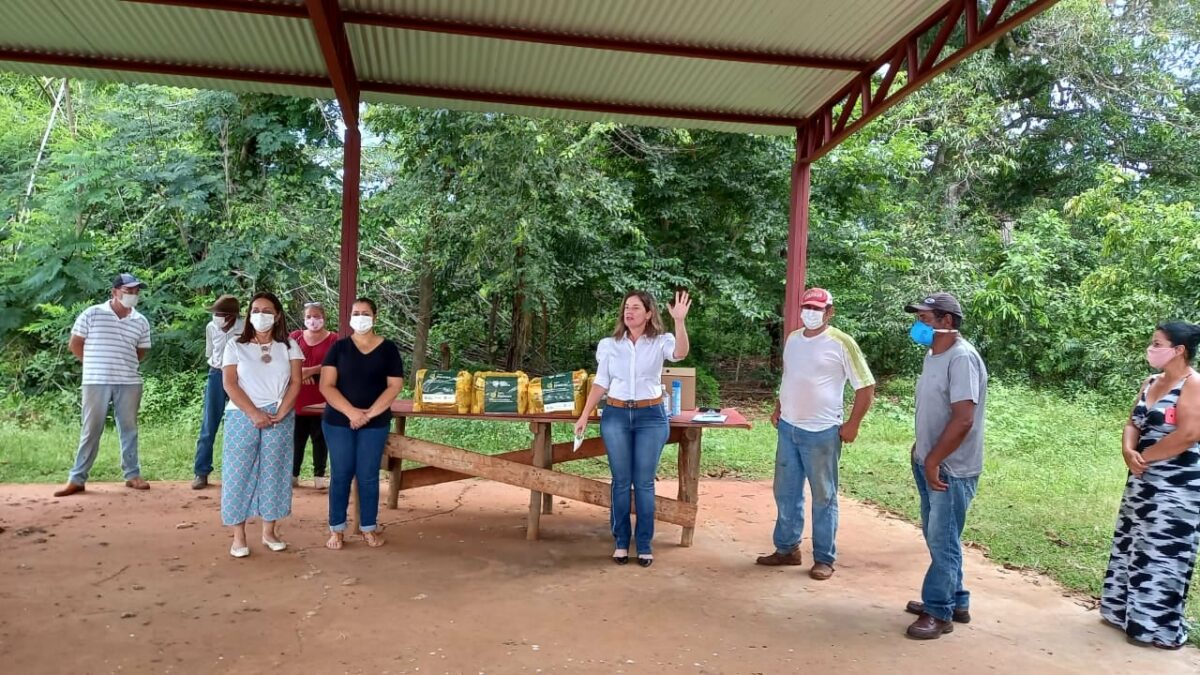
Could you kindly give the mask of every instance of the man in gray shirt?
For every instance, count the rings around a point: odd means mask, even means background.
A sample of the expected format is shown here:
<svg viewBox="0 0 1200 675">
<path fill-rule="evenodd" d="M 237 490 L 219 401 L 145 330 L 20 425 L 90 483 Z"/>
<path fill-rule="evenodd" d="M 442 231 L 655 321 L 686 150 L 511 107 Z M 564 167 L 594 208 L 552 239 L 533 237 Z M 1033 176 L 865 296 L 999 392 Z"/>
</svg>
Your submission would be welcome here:
<svg viewBox="0 0 1200 675">
<path fill-rule="evenodd" d="M 908 628 L 907 635 L 915 639 L 935 639 L 953 630 L 953 622 L 969 623 L 969 594 L 963 586 L 961 537 L 967 512 L 983 468 L 984 415 L 988 374 L 985 365 L 975 348 L 959 334 L 964 312 L 956 298 L 948 293 L 933 293 L 919 302 L 907 305 L 904 311 L 918 315 L 909 336 L 928 350 L 916 388 L 915 441 L 912 451 L 913 474 L 920 496 L 922 527 L 931 558 L 922 589 L 922 600 L 909 602 L 905 610 L 919 616 Z"/>
</svg>

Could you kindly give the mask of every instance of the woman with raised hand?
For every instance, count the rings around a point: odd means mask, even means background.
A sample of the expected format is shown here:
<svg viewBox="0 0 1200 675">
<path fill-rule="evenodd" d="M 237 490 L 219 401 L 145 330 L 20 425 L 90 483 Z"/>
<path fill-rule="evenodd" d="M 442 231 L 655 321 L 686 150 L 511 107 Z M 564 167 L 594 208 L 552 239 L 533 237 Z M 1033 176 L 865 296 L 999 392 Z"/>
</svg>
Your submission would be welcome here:
<svg viewBox="0 0 1200 675">
<path fill-rule="evenodd" d="M 320 390 L 327 402 L 323 419 L 323 432 L 330 451 L 332 477 L 329 488 L 329 537 L 326 546 L 335 551 L 343 547 L 351 482 L 358 479 L 359 528 L 368 547 L 380 547 L 385 542 L 378 532 L 379 474 L 382 456 L 392 416 L 391 406 L 403 387 L 404 370 L 400 352 L 397 345 L 374 332 L 377 313 L 376 303 L 366 298 L 358 298 L 353 304 L 349 322 L 353 334 L 337 341 L 328 352 L 322 366 Z"/>
<path fill-rule="evenodd" d="M 1200 378 L 1192 367 L 1200 341 L 1200 326 L 1182 322 L 1171 322 L 1158 325 L 1145 356 L 1152 368 L 1161 371 L 1144 382 L 1122 436 L 1122 454 L 1129 473 L 1121 503 L 1100 605 L 1101 616 L 1107 622 L 1123 630 L 1134 644 L 1177 650 L 1189 640 L 1184 610 L 1200 543 Z"/>
<path fill-rule="evenodd" d="M 281 302 L 273 293 L 255 294 L 250 304 L 244 330 L 238 338 L 227 343 L 223 360 L 224 386 L 230 400 L 226 411 L 222 474 L 221 520 L 234 531 L 230 554 L 238 559 L 250 554 L 244 526 L 250 517 L 259 516 L 262 520 L 262 543 L 273 551 L 284 551 L 288 545 L 279 539 L 275 523 L 291 513 L 292 486 L 290 480 L 294 418 L 293 407 L 301 387 L 301 366 L 304 356 L 296 342 L 288 338 Z"/>
<path fill-rule="evenodd" d="M 654 297 L 644 291 L 631 291 L 625 295 L 612 336 L 602 339 L 596 351 L 597 367 L 595 380 L 575 429 L 576 436 L 581 438 L 591 414 L 603 395 L 609 396 L 600 426 L 611 473 L 611 524 L 615 545 L 613 560 L 622 566 L 628 562 L 631 533 L 635 541 L 639 566 L 648 567 L 653 563 L 652 541 L 654 530 L 656 470 L 669 433 L 669 418 L 663 404 L 661 373 L 664 360 L 675 362 L 686 358 L 690 347 L 685 321 L 691 302 L 687 292 L 678 292 L 669 311 L 674 320 L 675 334 L 665 332 Z M 636 502 L 636 530 L 631 531 L 631 501 Z"/>
</svg>

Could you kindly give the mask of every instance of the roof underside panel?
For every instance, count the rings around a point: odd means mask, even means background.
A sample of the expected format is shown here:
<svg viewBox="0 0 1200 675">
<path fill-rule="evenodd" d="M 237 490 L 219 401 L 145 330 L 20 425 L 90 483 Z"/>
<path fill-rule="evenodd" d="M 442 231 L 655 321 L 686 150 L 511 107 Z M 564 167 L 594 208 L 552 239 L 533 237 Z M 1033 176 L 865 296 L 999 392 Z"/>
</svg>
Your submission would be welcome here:
<svg viewBox="0 0 1200 675">
<path fill-rule="evenodd" d="M 483 26 L 522 27 L 582 36 L 608 37 L 617 36 L 667 44 L 737 48 L 774 53 L 848 58 L 871 61 L 944 4 L 945 0 L 511 0 L 502 2 L 488 0 L 345 0 L 340 4 L 348 10 L 449 21 L 461 21 Z"/>
<path fill-rule="evenodd" d="M 614 120 L 628 123 L 760 133 L 787 133 L 856 76 L 856 71 L 638 52 L 627 44 L 620 49 L 600 48 L 595 41 L 620 40 L 651 44 L 876 63 L 888 48 L 935 12 L 944 0 L 506 0 L 341 0 L 348 38 L 364 100 L 584 120 Z M 105 0 L 0 0 L 0 52 L 22 52 L 22 57 L 0 57 L 0 68 L 24 73 L 331 98 L 326 67 L 313 27 L 306 18 Z M 585 41 L 584 47 L 513 38 L 511 31 L 531 31 Z M 423 20 L 428 31 L 372 25 L 379 16 Z M 164 71 L 191 66 L 246 71 L 246 76 L 226 77 L 212 70 L 188 75 Z M 272 0 L 256 7 L 297 10 L 304 0 Z M 505 37 L 458 34 L 464 26 L 508 32 Z M 73 64 L 62 57 L 101 59 L 100 63 Z"/>
<path fill-rule="evenodd" d="M 789 117 L 799 120 L 855 75 L 848 72 L 589 49 L 364 26 L 348 26 L 348 34 L 356 60 L 356 70 L 361 81 L 407 83 L 467 90 L 529 94 L 580 101 L 594 101 Z"/>
</svg>

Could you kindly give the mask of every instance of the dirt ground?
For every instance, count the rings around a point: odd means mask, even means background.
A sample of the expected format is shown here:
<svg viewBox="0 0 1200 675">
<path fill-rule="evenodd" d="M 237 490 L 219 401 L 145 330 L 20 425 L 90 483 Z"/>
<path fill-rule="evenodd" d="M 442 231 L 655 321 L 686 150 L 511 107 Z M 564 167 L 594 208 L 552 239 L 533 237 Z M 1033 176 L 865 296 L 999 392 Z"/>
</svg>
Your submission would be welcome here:
<svg viewBox="0 0 1200 675">
<path fill-rule="evenodd" d="M 53 486 L 0 486 L 0 669 L 5 673 L 260 673 L 283 666 L 309 673 L 763 673 L 813 672 L 1106 673 L 1111 672 L 1200 673 L 1200 652 L 1192 648 L 1172 653 L 1135 647 L 1049 580 L 1004 570 L 971 552 L 966 563 L 975 621 L 934 642 L 909 641 L 902 632 L 912 618 L 901 609 L 917 590 L 928 558 L 917 528 L 843 499 L 838 571 L 829 582 L 810 581 L 803 568 L 772 569 L 754 566 L 753 556 L 769 551 L 774 511 L 769 483 L 702 481 L 701 520 L 694 548 L 678 547 L 679 527 L 659 524 L 654 567 L 612 565 L 607 513 L 596 507 L 556 500 L 554 516 L 543 516 L 541 542 L 523 539 L 528 492 L 499 484 L 471 481 L 405 492 L 398 511 L 380 511 L 388 543 L 370 550 L 355 536 L 340 553 L 323 549 L 326 496 L 309 488 L 296 491 L 293 516 L 280 528 L 291 549 L 272 554 L 252 537 L 252 557 L 236 561 L 228 555 L 229 533 L 219 526 L 219 489 L 194 492 L 182 484 L 157 483 L 145 494 L 111 484 L 91 484 L 86 494 L 66 499 L 51 498 Z M 673 495 L 675 486 L 663 482 L 660 492 Z"/>
</svg>

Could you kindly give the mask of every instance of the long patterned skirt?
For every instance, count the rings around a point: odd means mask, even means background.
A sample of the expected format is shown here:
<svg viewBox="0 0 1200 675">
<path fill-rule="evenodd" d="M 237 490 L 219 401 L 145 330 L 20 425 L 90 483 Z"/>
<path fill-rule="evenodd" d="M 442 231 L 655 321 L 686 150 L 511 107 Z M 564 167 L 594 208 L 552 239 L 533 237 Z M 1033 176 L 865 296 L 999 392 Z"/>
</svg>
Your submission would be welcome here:
<svg viewBox="0 0 1200 675">
<path fill-rule="evenodd" d="M 1100 607 L 1101 614 L 1106 621 L 1124 630 L 1132 640 L 1172 647 L 1185 643 L 1188 636 L 1184 614 L 1186 601 L 1200 546 L 1200 490 L 1192 483 L 1196 475 L 1196 468 L 1165 462 L 1150 466 L 1142 476 L 1129 476 L 1119 512 L 1109 564 L 1104 583 Z"/>
<path fill-rule="evenodd" d="M 294 413 L 290 413 L 275 426 L 259 430 L 244 412 L 235 409 L 226 411 L 224 426 L 224 442 L 222 464 L 221 516 L 224 525 L 229 526 L 242 523 L 255 515 L 266 521 L 276 521 L 290 515 L 292 494 L 291 478 L 294 426 Z M 273 405 L 262 410 L 271 414 L 278 408 Z"/>
</svg>

